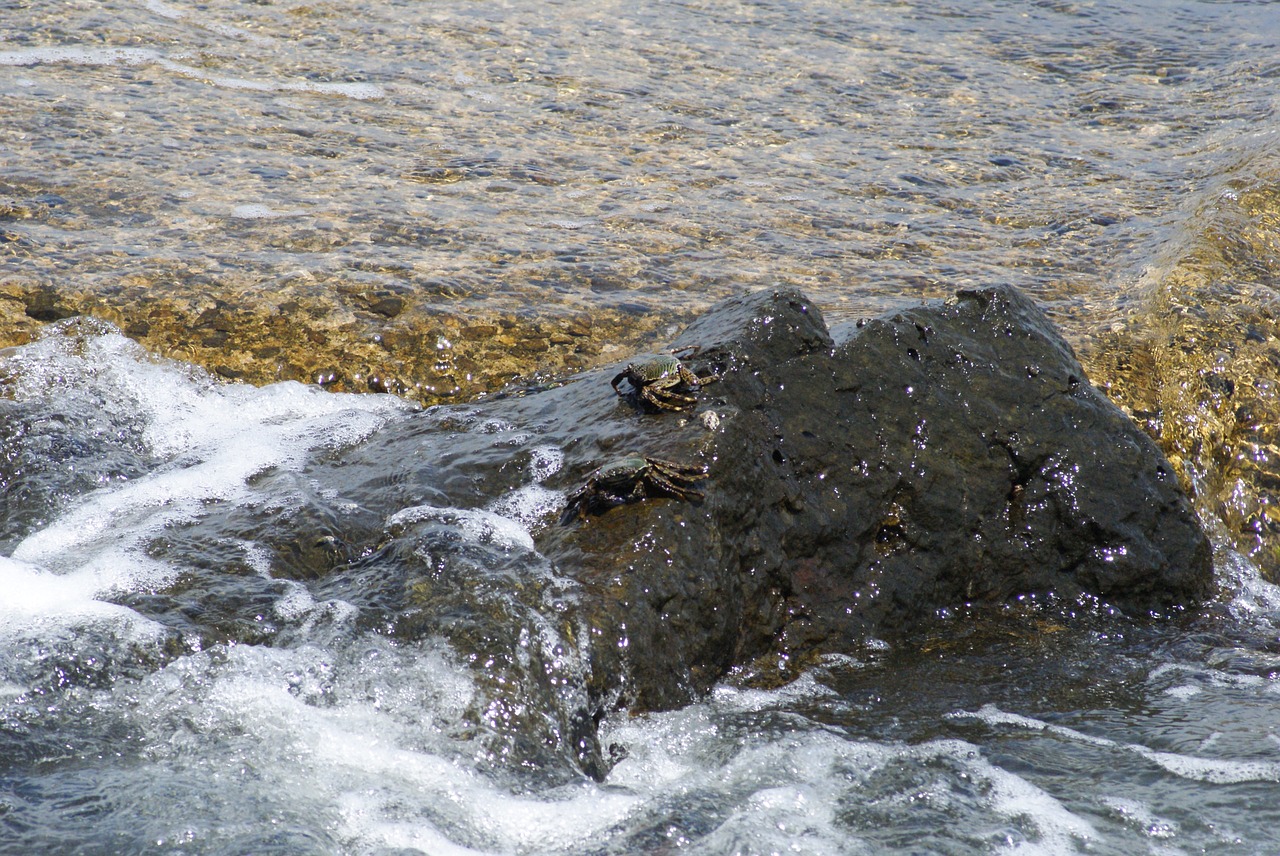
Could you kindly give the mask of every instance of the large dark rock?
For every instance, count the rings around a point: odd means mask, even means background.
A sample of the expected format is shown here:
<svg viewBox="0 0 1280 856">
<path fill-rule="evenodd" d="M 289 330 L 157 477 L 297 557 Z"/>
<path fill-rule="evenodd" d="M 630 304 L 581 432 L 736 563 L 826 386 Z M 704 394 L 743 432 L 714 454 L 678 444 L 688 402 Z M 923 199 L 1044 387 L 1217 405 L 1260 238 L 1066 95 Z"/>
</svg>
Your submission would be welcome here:
<svg viewBox="0 0 1280 856">
<path fill-rule="evenodd" d="M 1154 443 L 1088 382 L 1070 349 L 1031 301 L 1009 288 L 969 292 L 830 334 L 816 308 L 797 292 L 762 292 L 720 304 L 689 327 L 674 345 L 701 347 L 687 363 L 723 378 L 702 388 L 688 413 L 664 412 L 615 395 L 609 382 L 625 363 L 577 376 L 559 385 L 430 411 L 394 424 L 367 442 L 313 462 L 304 489 L 291 474 L 262 476 L 263 513 L 252 520 L 205 518 L 191 534 L 170 533 L 157 558 L 235 537 L 277 546 L 273 575 L 306 580 L 317 602 L 348 602 L 359 609 L 357 632 L 385 632 L 419 645 L 440 637 L 474 672 L 478 694 L 460 730 L 481 740 L 498 763 L 555 777 L 608 769 L 594 730 L 604 711 L 671 708 L 695 699 L 735 666 L 803 662 L 814 654 L 854 650 L 869 637 L 900 638 L 944 608 L 1003 603 L 1023 595 L 1090 596 L 1133 615 L 1174 609 L 1211 593 L 1211 549 L 1171 468 Z M 603 463 L 632 452 L 709 467 L 703 501 L 653 498 L 560 523 L 565 497 Z M 180 615 L 240 615 L 245 608 L 214 593 L 197 603 L 152 604 Z M 533 539 L 508 517 L 533 522 Z"/>
<path fill-rule="evenodd" d="M 1152 441 L 1087 381 L 1070 348 L 1035 304 L 1012 289 L 995 287 L 867 322 L 833 342 L 816 308 L 796 292 L 758 293 L 720 305 L 689 327 L 674 345 L 702 347 L 692 365 L 724 372 L 722 382 L 702 389 L 697 410 L 686 418 L 613 405 L 605 417 L 589 408 L 571 445 L 588 451 L 571 473 L 600 462 L 609 439 L 653 455 L 710 463 L 706 502 L 654 501 L 619 508 L 577 526 L 551 530 L 539 547 L 569 575 L 598 587 L 592 608 L 635 655 L 624 659 L 631 703 L 645 708 L 674 705 L 707 688 L 730 667 L 759 657 L 845 650 L 872 635 L 899 635 L 940 609 L 1010 600 L 1021 595 L 1092 596 L 1130 614 L 1162 611 L 1203 598 L 1211 587 L 1211 548 L 1170 465 Z M 607 399 L 603 373 L 574 384 Z"/>
</svg>

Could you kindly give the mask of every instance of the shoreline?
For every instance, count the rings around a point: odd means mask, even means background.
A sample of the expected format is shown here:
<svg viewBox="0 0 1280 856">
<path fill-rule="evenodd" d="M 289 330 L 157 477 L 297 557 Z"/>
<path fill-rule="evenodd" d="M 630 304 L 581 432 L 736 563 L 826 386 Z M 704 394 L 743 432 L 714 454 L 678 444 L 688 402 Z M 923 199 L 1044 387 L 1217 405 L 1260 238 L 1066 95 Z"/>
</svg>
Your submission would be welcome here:
<svg viewBox="0 0 1280 856">
<path fill-rule="evenodd" d="M 498 390 L 516 380 L 567 375 L 625 357 L 689 318 L 658 312 L 631 314 L 610 308 L 587 312 L 570 311 L 527 319 L 507 310 L 477 314 L 428 308 L 390 291 L 348 288 L 328 296 L 285 293 L 215 297 L 203 290 L 168 289 L 159 297 L 154 286 L 121 286 L 108 292 L 67 291 L 17 276 L 0 279 L 0 347 L 20 346 L 34 340 L 48 323 L 81 314 L 109 322 L 156 355 L 197 365 L 220 377 L 260 385 L 293 379 L 337 392 L 392 393 L 423 405 L 463 401 Z"/>
</svg>

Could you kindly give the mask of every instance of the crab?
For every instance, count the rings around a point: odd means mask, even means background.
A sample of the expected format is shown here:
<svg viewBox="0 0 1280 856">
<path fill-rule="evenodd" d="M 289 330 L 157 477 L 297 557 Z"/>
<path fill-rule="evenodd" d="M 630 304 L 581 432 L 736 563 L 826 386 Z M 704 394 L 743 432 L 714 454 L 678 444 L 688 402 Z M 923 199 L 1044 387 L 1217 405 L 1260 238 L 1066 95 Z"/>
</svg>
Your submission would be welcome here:
<svg viewBox="0 0 1280 856">
<path fill-rule="evenodd" d="M 602 465 L 589 475 L 584 485 L 569 495 L 567 508 L 561 521 L 567 524 L 576 519 L 585 519 L 589 513 L 599 514 L 619 505 L 640 501 L 647 498 L 665 496 L 687 501 L 702 499 L 704 495 L 693 483 L 707 477 L 707 468 L 703 465 L 684 464 L 633 454 Z"/>
<path fill-rule="evenodd" d="M 682 410 L 694 404 L 695 398 L 680 391 L 681 387 L 695 389 L 720 379 L 719 375 L 713 374 L 705 376 L 698 376 L 673 355 L 657 355 L 637 362 L 629 363 L 623 371 L 613 378 L 611 384 L 616 393 L 623 395 L 618 385 L 625 379 L 642 399 L 657 408 L 664 410 Z"/>
</svg>

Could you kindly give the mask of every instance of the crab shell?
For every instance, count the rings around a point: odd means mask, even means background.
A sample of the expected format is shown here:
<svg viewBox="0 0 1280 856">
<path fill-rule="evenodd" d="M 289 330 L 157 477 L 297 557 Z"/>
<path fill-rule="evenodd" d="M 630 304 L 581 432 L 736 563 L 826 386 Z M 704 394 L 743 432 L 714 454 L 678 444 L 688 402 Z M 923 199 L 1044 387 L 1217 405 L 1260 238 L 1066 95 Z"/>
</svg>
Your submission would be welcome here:
<svg viewBox="0 0 1280 856">
<path fill-rule="evenodd" d="M 625 378 L 641 398 L 658 409 L 671 410 L 681 410 L 695 403 L 695 398 L 677 391 L 679 387 L 696 388 L 720 379 L 716 374 L 701 378 L 672 355 L 658 355 L 645 360 L 628 364 L 624 370 L 613 378 L 611 384 L 616 393 L 623 395 L 618 386 Z"/>
<path fill-rule="evenodd" d="M 707 468 L 701 465 L 688 465 L 637 455 L 632 455 L 607 463 L 591 473 L 584 485 L 569 496 L 564 522 L 584 518 L 590 513 L 601 513 L 616 506 L 653 497 L 667 496 L 687 501 L 700 500 L 704 495 L 693 483 L 707 477 Z"/>
</svg>

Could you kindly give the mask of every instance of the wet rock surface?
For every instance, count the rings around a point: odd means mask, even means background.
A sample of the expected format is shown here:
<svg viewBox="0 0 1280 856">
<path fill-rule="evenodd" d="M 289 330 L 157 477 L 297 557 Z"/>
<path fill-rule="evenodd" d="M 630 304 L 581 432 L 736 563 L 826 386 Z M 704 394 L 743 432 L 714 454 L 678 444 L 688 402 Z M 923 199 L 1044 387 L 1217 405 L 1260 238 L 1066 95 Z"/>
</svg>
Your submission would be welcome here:
<svg viewBox="0 0 1280 856">
<path fill-rule="evenodd" d="M 670 709 L 695 699 L 737 666 L 765 681 L 787 678 L 818 654 L 857 650 L 872 638 L 905 639 L 940 611 L 1006 603 L 1024 597 L 1096 600 L 1133 615 L 1177 609 L 1211 594 L 1211 549 L 1172 467 L 1149 437 L 1088 382 L 1073 353 L 1034 304 L 1014 290 L 996 287 L 829 332 L 817 308 L 795 291 L 765 291 L 718 304 L 672 343 L 695 374 L 719 374 L 717 383 L 685 390 L 696 402 L 681 411 L 662 410 L 610 388 L 610 379 L 636 357 L 555 383 L 398 419 L 362 444 L 323 455 L 297 475 L 263 474 L 261 511 L 210 514 L 186 531 L 169 531 L 149 552 L 155 559 L 197 566 L 209 544 L 247 538 L 273 551 L 261 594 L 267 601 L 303 580 L 317 603 L 334 605 L 334 632 L 380 632 L 414 645 L 441 638 L 474 672 L 478 694 L 458 730 L 477 737 L 501 769 L 526 770 L 539 779 L 608 771 L 609 750 L 597 744 L 596 723 L 608 711 Z M 602 465 L 634 454 L 709 470 L 684 498 L 659 490 L 599 513 L 564 515 L 566 498 Z M 245 614 L 245 604 L 214 588 L 130 604 L 150 614 L 199 615 L 211 643 Z M 248 642 L 270 643 L 278 632 L 258 621 Z M 342 629 L 341 603 L 357 607 L 355 628 Z"/>
<path fill-rule="evenodd" d="M 682 418 L 622 409 L 581 420 L 609 439 L 587 463 L 627 446 L 677 460 L 706 460 L 712 468 L 703 504 L 661 500 L 623 507 L 575 527 L 548 530 L 539 547 L 568 572 L 613 588 L 601 598 L 639 652 L 631 664 L 633 702 L 642 707 L 666 707 L 706 688 L 731 666 L 765 658 L 845 650 L 869 636 L 902 634 L 940 609 L 1010 600 L 1022 595 L 1089 596 L 1132 614 L 1166 610 L 1210 594 L 1212 552 L 1172 468 L 1153 442 L 1088 382 L 1070 349 L 1031 301 L 1011 289 L 990 289 L 868 322 L 832 341 L 816 308 L 796 292 L 762 293 L 723 304 L 689 327 L 674 346 L 701 346 L 693 365 L 722 372 L 723 381 L 700 392 L 700 405 Z"/>
</svg>

